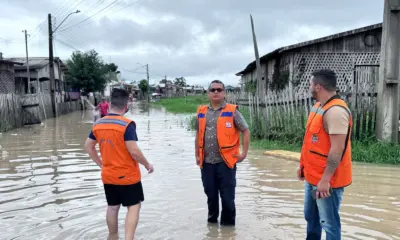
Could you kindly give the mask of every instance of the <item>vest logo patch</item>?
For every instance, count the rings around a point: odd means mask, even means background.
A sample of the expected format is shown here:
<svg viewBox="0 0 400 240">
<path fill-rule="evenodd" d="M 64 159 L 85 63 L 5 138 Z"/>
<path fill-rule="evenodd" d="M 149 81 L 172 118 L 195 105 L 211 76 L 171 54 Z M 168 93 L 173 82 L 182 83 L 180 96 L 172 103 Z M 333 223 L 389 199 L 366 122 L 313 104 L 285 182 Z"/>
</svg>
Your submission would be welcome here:
<svg viewBox="0 0 400 240">
<path fill-rule="evenodd" d="M 226 128 L 232 128 L 232 123 L 230 122 L 226 122 Z"/>
<path fill-rule="evenodd" d="M 312 137 L 312 143 L 317 143 L 319 139 L 317 135 L 315 134 L 313 134 Z"/>
</svg>

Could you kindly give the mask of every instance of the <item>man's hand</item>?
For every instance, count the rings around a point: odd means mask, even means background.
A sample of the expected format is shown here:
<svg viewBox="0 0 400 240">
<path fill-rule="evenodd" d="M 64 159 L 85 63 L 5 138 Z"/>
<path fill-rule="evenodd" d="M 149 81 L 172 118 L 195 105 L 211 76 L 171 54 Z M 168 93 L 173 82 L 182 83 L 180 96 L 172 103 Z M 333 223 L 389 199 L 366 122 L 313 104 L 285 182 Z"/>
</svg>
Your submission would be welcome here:
<svg viewBox="0 0 400 240">
<path fill-rule="evenodd" d="M 300 181 L 304 181 L 305 177 L 304 179 L 303 170 L 304 169 L 300 168 L 297 170 L 297 177 Z"/>
<path fill-rule="evenodd" d="M 196 157 L 196 163 L 199 167 L 200 163 L 200 158 L 198 157 Z"/>
<path fill-rule="evenodd" d="M 240 163 L 241 162 L 247 157 L 246 154 L 242 154 L 244 153 L 240 154 L 233 154 L 233 157 L 237 158 L 237 163 Z"/>
<path fill-rule="evenodd" d="M 326 180 L 320 180 L 317 186 L 316 199 L 321 198 L 326 198 L 330 196 L 330 182 Z"/>
<path fill-rule="evenodd" d="M 154 166 L 151 164 L 149 164 L 146 166 L 145 167 L 148 171 L 149 174 L 153 172 L 154 172 Z"/>
</svg>

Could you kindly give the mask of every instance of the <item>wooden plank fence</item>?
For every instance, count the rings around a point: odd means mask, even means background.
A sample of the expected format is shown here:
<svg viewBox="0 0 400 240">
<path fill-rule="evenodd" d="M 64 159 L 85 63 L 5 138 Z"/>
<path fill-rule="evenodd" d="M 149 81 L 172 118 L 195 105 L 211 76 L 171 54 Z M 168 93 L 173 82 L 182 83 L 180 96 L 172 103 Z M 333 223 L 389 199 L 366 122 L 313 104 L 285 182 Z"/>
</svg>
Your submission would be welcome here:
<svg viewBox="0 0 400 240">
<path fill-rule="evenodd" d="M 0 94 L 0 132 L 5 131 L 23 126 L 22 109 L 20 102 L 20 97 L 19 95 L 9 94 Z"/>
<path fill-rule="evenodd" d="M 256 131 L 256 136 L 264 138 L 281 138 L 283 135 L 287 138 L 301 140 L 304 133 L 307 119 L 311 108 L 315 102 L 308 93 L 298 93 L 287 89 L 281 92 L 265 95 L 263 100 L 256 95 L 249 93 L 227 93 L 226 101 L 239 105 L 244 114 L 248 114 L 252 131 Z M 352 113 L 353 121 L 353 127 L 352 138 L 361 140 L 370 138 L 374 136 L 377 99 L 376 89 L 367 87 L 373 80 L 369 77 L 360 75 L 369 75 L 361 70 L 356 74 L 356 78 L 362 78 L 366 79 L 364 88 L 359 87 L 350 93 L 339 93 L 340 97 L 347 102 Z"/>
<path fill-rule="evenodd" d="M 0 94 L 0 132 L 9 130 L 15 128 L 21 127 L 28 124 L 39 124 L 42 120 L 54 117 L 52 110 L 50 94 L 42 93 L 44 94 L 27 94 L 22 96 L 15 94 Z M 58 116 L 69 113 L 74 111 L 81 110 L 81 105 L 80 100 L 78 101 L 56 103 L 56 107 L 58 114 Z"/>
</svg>

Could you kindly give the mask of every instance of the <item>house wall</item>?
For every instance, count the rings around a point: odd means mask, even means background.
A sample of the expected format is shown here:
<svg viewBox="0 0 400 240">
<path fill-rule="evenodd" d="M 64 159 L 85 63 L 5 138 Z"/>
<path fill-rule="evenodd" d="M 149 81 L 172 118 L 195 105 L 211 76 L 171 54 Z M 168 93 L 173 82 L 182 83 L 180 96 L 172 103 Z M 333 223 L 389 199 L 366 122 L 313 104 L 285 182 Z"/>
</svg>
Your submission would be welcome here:
<svg viewBox="0 0 400 240">
<path fill-rule="evenodd" d="M 321 68 L 330 68 L 336 71 L 340 75 L 338 80 L 341 90 L 344 90 L 348 81 L 352 79 L 352 70 L 355 64 L 379 64 L 379 56 L 381 45 L 382 29 L 378 28 L 364 32 L 346 36 L 317 43 L 301 47 L 300 44 L 298 48 L 289 49 L 280 54 L 280 70 L 290 70 L 290 79 L 296 81 L 300 81 L 301 89 L 302 93 L 308 91 L 307 80 L 312 71 Z M 261 69 L 264 79 L 258 82 L 259 96 L 262 100 L 264 95 L 268 93 L 268 83 L 272 78 L 276 59 L 270 59 L 265 62 L 261 63 Z M 242 75 L 241 79 L 242 85 L 252 80 L 256 79 L 256 70 Z M 299 64 L 304 57 L 305 73 L 299 78 Z"/>
<path fill-rule="evenodd" d="M 15 93 L 15 88 L 14 73 L 14 69 L 13 64 L 0 64 L 0 93 Z"/>
</svg>

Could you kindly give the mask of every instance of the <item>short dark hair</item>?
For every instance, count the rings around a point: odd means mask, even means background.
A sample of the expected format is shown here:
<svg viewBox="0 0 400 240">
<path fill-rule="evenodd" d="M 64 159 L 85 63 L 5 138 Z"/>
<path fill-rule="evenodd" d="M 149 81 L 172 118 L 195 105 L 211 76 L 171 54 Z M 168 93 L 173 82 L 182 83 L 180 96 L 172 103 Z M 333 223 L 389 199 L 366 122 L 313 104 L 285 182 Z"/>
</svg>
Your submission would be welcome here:
<svg viewBox="0 0 400 240">
<path fill-rule="evenodd" d="M 312 73 L 314 84 L 318 84 L 322 86 L 324 88 L 329 91 L 336 91 L 337 89 L 337 77 L 335 72 L 329 69 L 323 69 L 315 71 Z"/>
<path fill-rule="evenodd" d="M 225 86 L 223 82 L 219 80 L 214 80 L 210 83 L 209 88 L 210 89 L 211 89 L 211 85 L 214 83 L 215 84 L 221 84 L 222 85 L 224 90 L 225 90 Z"/>
<path fill-rule="evenodd" d="M 124 89 L 120 89 L 114 88 L 111 94 L 111 107 L 114 107 L 122 110 L 127 105 L 129 97 L 129 93 L 125 90 Z"/>
</svg>

